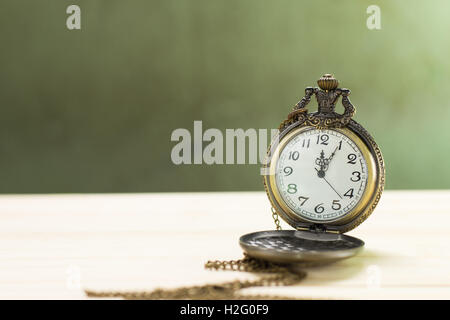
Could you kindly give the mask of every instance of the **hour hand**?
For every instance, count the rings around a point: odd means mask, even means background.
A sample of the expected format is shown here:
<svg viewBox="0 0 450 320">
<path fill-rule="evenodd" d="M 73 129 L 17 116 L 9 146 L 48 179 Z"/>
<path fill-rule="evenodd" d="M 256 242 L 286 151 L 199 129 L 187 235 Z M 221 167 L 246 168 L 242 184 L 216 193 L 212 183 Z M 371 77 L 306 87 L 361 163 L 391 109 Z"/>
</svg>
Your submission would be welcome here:
<svg viewBox="0 0 450 320">
<path fill-rule="evenodd" d="M 319 166 L 320 167 L 320 171 L 316 168 L 315 168 L 318 173 L 319 177 L 323 177 L 325 175 L 325 171 L 326 171 L 328 167 L 329 159 L 325 158 L 325 155 L 323 150 L 322 150 L 319 158 L 316 158 L 315 164 Z"/>
<path fill-rule="evenodd" d="M 325 160 L 326 160 L 324 154 L 325 156 L 323 149 L 320 154 L 320 157 L 315 159 L 317 160 L 315 161 L 316 165 L 318 165 L 322 168 L 324 164 Z"/>
</svg>

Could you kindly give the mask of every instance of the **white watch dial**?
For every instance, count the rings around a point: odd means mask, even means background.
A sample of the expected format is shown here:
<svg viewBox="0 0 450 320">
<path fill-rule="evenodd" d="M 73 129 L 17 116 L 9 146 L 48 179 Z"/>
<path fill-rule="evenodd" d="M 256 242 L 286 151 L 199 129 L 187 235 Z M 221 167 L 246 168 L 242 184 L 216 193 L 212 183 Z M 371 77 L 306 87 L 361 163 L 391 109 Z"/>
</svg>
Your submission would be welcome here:
<svg viewBox="0 0 450 320">
<path fill-rule="evenodd" d="M 282 199 L 290 209 L 298 215 L 312 221 L 331 221 L 343 217 L 357 205 L 365 190 L 368 178 L 367 162 L 358 146 L 349 137 L 342 133 L 331 129 L 324 130 L 312 129 L 300 133 L 292 138 L 283 149 L 276 164 L 276 184 Z"/>
</svg>

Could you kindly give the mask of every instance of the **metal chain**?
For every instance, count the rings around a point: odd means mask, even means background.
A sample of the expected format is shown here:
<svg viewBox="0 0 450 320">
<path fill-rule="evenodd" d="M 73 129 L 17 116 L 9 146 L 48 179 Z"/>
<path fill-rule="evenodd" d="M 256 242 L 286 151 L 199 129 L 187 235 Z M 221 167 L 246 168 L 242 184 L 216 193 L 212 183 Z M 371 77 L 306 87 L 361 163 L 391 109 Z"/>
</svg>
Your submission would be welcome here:
<svg viewBox="0 0 450 320">
<path fill-rule="evenodd" d="M 197 286 L 183 287 L 175 289 L 156 289 L 152 291 L 97 291 L 85 290 L 86 295 L 90 297 L 137 299 L 153 300 L 158 299 L 196 299 L 200 300 L 205 299 L 291 299 L 288 297 L 259 295 L 255 296 L 238 294 L 238 290 L 246 288 L 261 286 L 290 286 L 295 284 L 302 280 L 307 274 L 302 271 L 292 272 L 287 266 L 249 257 L 248 255 L 244 254 L 244 258 L 239 260 L 219 261 L 221 260 L 209 261 L 205 264 L 205 269 L 212 270 L 218 270 L 239 271 L 261 273 L 273 273 L 276 275 L 265 276 L 253 281 L 235 281 Z M 277 230 L 282 230 L 278 213 L 271 206 L 272 216 Z"/>
<path fill-rule="evenodd" d="M 266 261 L 252 258 L 244 254 L 244 259 L 225 261 L 208 261 L 205 265 L 205 269 L 214 270 L 221 270 L 240 271 L 260 273 L 273 273 L 274 275 L 265 276 L 253 281 L 240 281 L 238 280 L 216 284 L 210 284 L 198 286 L 182 287 L 174 289 L 156 289 L 152 291 L 130 291 L 126 292 L 118 291 L 105 291 L 107 292 L 85 290 L 86 295 L 90 297 L 118 298 L 131 299 L 144 299 L 148 300 L 161 299 L 196 299 L 200 300 L 209 299 L 292 299 L 289 297 L 262 295 L 244 295 L 238 294 L 238 290 L 246 288 L 261 286 L 290 286 L 295 284 L 302 280 L 307 274 L 302 271 L 292 271 L 285 265 L 273 263 Z"/>
<path fill-rule="evenodd" d="M 274 221 L 276 228 L 276 230 L 282 230 L 282 228 L 280 224 L 279 216 L 278 214 L 273 207 L 271 207 L 272 215 L 272 217 Z"/>
</svg>

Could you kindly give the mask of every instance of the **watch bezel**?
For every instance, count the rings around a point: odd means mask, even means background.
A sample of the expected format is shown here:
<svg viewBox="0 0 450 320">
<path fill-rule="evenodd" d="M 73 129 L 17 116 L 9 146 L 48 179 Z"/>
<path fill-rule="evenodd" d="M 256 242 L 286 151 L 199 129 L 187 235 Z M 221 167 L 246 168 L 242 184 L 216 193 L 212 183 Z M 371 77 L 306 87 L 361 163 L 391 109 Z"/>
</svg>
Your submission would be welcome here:
<svg viewBox="0 0 450 320">
<path fill-rule="evenodd" d="M 296 122 L 282 130 L 273 140 L 268 153 L 268 159 L 266 163 L 268 174 L 264 175 L 264 183 L 266 192 L 273 207 L 280 217 L 290 225 L 298 230 L 311 229 L 318 225 L 327 231 L 331 232 L 344 233 L 354 228 L 364 221 L 371 213 L 377 204 L 384 187 L 384 163 L 380 150 L 375 142 L 365 129 L 354 120 L 351 120 L 346 126 L 337 128 L 331 127 L 321 128 Z M 306 218 L 294 212 L 283 200 L 278 189 L 275 179 L 275 169 L 279 154 L 290 140 L 301 133 L 313 129 L 335 130 L 349 137 L 357 145 L 367 162 L 368 173 L 366 189 L 355 207 L 348 213 L 334 220 L 320 221 Z"/>
</svg>

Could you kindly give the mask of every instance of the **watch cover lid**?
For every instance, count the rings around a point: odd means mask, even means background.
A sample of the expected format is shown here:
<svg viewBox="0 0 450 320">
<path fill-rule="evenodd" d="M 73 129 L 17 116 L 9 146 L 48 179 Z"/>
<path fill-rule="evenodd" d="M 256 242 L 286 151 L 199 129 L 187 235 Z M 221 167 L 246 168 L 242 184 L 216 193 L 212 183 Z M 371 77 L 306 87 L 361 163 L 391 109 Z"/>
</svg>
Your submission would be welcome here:
<svg viewBox="0 0 450 320">
<path fill-rule="evenodd" d="M 281 230 L 277 231 L 264 231 L 251 233 L 241 236 L 240 241 L 240 246 L 249 256 L 278 263 L 297 263 L 301 262 L 322 263 L 327 263 L 350 257 L 355 255 L 364 247 L 364 242 L 357 238 L 342 234 L 320 232 L 289 230 Z"/>
</svg>

